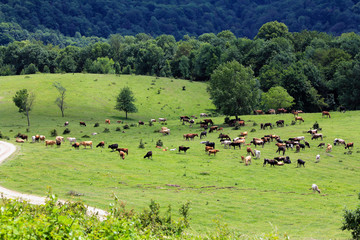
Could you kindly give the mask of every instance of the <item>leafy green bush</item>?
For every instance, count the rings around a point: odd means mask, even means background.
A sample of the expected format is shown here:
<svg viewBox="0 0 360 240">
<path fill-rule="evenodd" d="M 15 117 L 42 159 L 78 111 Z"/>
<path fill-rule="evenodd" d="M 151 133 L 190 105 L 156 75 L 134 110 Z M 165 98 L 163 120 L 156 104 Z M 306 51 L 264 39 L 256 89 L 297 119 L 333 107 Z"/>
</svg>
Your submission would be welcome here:
<svg viewBox="0 0 360 240">
<path fill-rule="evenodd" d="M 57 131 L 58 130 L 54 129 L 50 131 L 50 135 L 53 137 L 54 137 L 58 136 Z"/>
<path fill-rule="evenodd" d="M 63 132 L 63 134 L 69 134 L 71 132 L 69 128 L 66 128 Z"/>
<path fill-rule="evenodd" d="M 162 147 L 163 145 L 162 139 L 161 141 L 160 139 L 156 142 L 156 146 L 158 146 Z"/>
<path fill-rule="evenodd" d="M 344 232 L 344 230 L 348 230 L 351 231 L 351 232 L 353 239 L 360 239 L 360 203 L 359 205 L 356 209 L 352 210 L 345 209 L 344 212 L 344 216 L 343 214 L 344 220 L 343 225 L 341 228 Z M 358 195 L 359 201 L 360 199 L 360 192 Z"/>
</svg>

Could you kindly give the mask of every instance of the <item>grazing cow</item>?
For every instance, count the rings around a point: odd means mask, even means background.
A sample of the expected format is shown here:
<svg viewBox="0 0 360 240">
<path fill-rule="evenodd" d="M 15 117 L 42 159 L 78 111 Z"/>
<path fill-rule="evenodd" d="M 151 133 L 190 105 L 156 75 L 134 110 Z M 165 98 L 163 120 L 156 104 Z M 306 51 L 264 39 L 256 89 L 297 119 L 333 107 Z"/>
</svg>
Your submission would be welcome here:
<svg viewBox="0 0 360 240">
<path fill-rule="evenodd" d="M 209 130 L 209 134 L 210 133 L 218 129 L 218 126 L 211 126 Z"/>
<path fill-rule="evenodd" d="M 48 145 L 52 146 L 56 144 L 56 141 L 54 140 L 45 140 L 45 144 L 46 148 Z"/>
<path fill-rule="evenodd" d="M 120 158 L 121 157 L 124 161 L 125 157 L 125 153 L 123 151 L 119 151 Z"/>
<path fill-rule="evenodd" d="M 270 109 L 265 113 L 268 114 L 275 114 L 275 112 L 276 114 L 275 109 Z"/>
<path fill-rule="evenodd" d="M 200 113 L 200 117 L 208 117 L 208 114 L 204 113 Z"/>
<path fill-rule="evenodd" d="M 165 118 L 159 118 L 159 120 L 158 118 L 159 122 L 163 123 L 167 121 L 167 119 Z"/>
<path fill-rule="evenodd" d="M 239 135 L 240 137 L 244 137 L 248 135 L 248 132 L 246 130 L 245 132 L 241 132 Z"/>
<path fill-rule="evenodd" d="M 306 145 L 309 149 L 310 147 L 310 146 L 309 142 L 305 141 L 304 144 L 305 142 L 305 147 Z"/>
<path fill-rule="evenodd" d="M 80 145 L 80 143 L 76 143 L 78 142 L 74 143 L 73 142 L 72 147 L 74 147 L 75 149 L 79 149 Z"/>
<path fill-rule="evenodd" d="M 277 113 L 279 114 L 288 112 L 287 111 L 287 110 L 283 108 L 279 108 L 278 110 L 277 108 Z"/>
<path fill-rule="evenodd" d="M 286 145 L 285 143 L 281 143 L 279 142 L 275 144 L 277 147 L 287 146 Z"/>
<path fill-rule="evenodd" d="M 329 112 L 327 111 L 322 111 L 322 117 L 327 116 L 329 117 L 327 118 L 331 118 L 331 116 Z"/>
<path fill-rule="evenodd" d="M 40 141 L 44 142 L 46 138 L 44 135 L 40 135 L 39 138 Z"/>
<path fill-rule="evenodd" d="M 334 140 L 334 145 L 338 145 L 337 144 L 339 145 L 344 144 L 342 145 L 346 146 L 345 140 L 336 138 Z"/>
<path fill-rule="evenodd" d="M 251 163 L 251 156 L 245 156 L 247 157 L 241 156 L 242 161 L 244 162 L 246 166 L 250 165 Z"/>
<path fill-rule="evenodd" d="M 320 154 L 316 155 L 316 162 L 315 160 L 316 163 L 320 161 L 320 155 L 318 155 Z"/>
<path fill-rule="evenodd" d="M 292 112 L 294 116 L 298 116 L 299 112 L 294 110 L 292 110 Z"/>
<path fill-rule="evenodd" d="M 225 145 L 224 146 L 224 148 L 230 148 L 230 144 L 233 143 L 229 140 L 225 140 L 220 142 L 222 143 L 221 144 Z"/>
<path fill-rule="evenodd" d="M 32 136 L 32 143 L 35 143 L 36 141 L 36 136 Z"/>
<path fill-rule="evenodd" d="M 55 140 L 56 138 L 56 141 L 65 142 L 65 141 L 64 137 L 60 136 L 56 136 Z"/>
<path fill-rule="evenodd" d="M 321 138 L 322 141 L 323 139 L 323 134 L 321 133 L 316 133 L 318 134 L 313 134 L 311 140 Z"/>
<path fill-rule="evenodd" d="M 313 192 L 318 192 L 320 195 L 321 191 L 316 184 L 312 184 L 312 187 L 308 190 L 313 190 Z"/>
<path fill-rule="evenodd" d="M 309 133 L 312 135 L 316 134 L 318 130 L 316 129 L 310 129 L 310 130 L 306 132 Z"/>
<path fill-rule="evenodd" d="M 304 119 L 301 117 L 295 117 L 295 122 L 299 121 L 297 120 L 304 122 Z"/>
<path fill-rule="evenodd" d="M 252 154 L 250 155 L 255 156 L 254 152 L 253 151 L 250 147 L 247 147 L 247 154 Z"/>
<path fill-rule="evenodd" d="M 76 142 L 76 138 L 72 137 L 67 137 L 67 139 L 70 143 L 71 144 Z"/>
<path fill-rule="evenodd" d="M 254 144 L 255 148 L 257 145 L 261 145 L 263 148 L 265 143 L 263 140 L 260 139 L 260 140 L 255 139 L 257 140 L 254 140 L 250 141 L 250 144 Z"/>
<path fill-rule="evenodd" d="M 332 150 L 332 145 L 331 144 L 327 144 L 326 152 L 331 152 Z"/>
<path fill-rule="evenodd" d="M 277 128 L 278 127 L 284 127 L 284 120 L 280 120 L 276 121 Z"/>
<path fill-rule="evenodd" d="M 212 149 L 212 150 L 207 151 L 209 152 L 209 156 L 212 154 L 214 154 L 214 157 L 218 151 L 219 152 L 220 151 L 216 149 Z"/>
<path fill-rule="evenodd" d="M 144 122 L 139 120 L 138 123 L 140 125 L 144 125 L 145 123 Z"/>
<path fill-rule="evenodd" d="M 235 141 L 231 142 L 229 146 L 233 146 L 235 151 L 235 147 L 238 146 L 240 150 L 241 148 L 241 144 L 245 144 L 245 140 L 243 139 L 242 139 Z"/>
<path fill-rule="evenodd" d="M 64 124 L 64 127 L 69 125 L 69 122 L 67 120 Z"/>
<path fill-rule="evenodd" d="M 202 133 L 201 131 L 200 138 L 201 139 L 203 138 L 201 137 L 207 136 L 207 131 L 203 131 Z"/>
<path fill-rule="evenodd" d="M 183 151 L 184 151 L 185 154 L 187 150 L 191 148 L 189 147 L 179 146 L 179 148 L 178 152 Z"/>
<path fill-rule="evenodd" d="M 80 126 L 86 126 L 86 123 L 82 121 L 80 121 Z"/>
<path fill-rule="evenodd" d="M 323 148 L 325 145 L 325 143 L 321 143 L 317 146 Z"/>
<path fill-rule="evenodd" d="M 105 124 L 110 124 L 110 119 L 105 119 Z"/>
<path fill-rule="evenodd" d="M 291 164 L 291 161 L 289 156 L 284 157 L 286 156 L 280 156 L 278 157 L 273 158 L 277 161 L 279 161 L 283 162 L 287 164 Z"/>
<path fill-rule="evenodd" d="M 300 159 L 298 159 L 297 162 L 297 167 L 299 167 L 300 166 L 301 168 L 301 164 L 304 168 L 305 166 L 305 161 L 304 161 Z"/>
<path fill-rule="evenodd" d="M 207 151 L 211 150 L 215 148 L 209 146 L 205 146 L 205 152 L 209 152 Z"/>
<path fill-rule="evenodd" d="M 203 122 L 213 125 L 214 124 L 212 120 L 213 119 L 204 119 Z"/>
<path fill-rule="evenodd" d="M 28 136 L 24 134 L 18 133 L 17 137 L 22 139 L 28 141 Z"/>
<path fill-rule="evenodd" d="M 156 119 L 150 119 L 150 122 L 156 122 Z"/>
<path fill-rule="evenodd" d="M 83 141 L 79 144 L 81 145 L 85 146 L 83 147 L 86 148 L 86 146 L 90 146 L 92 150 L 93 146 L 92 148 L 93 144 L 92 141 Z"/>
<path fill-rule="evenodd" d="M 286 149 L 286 147 L 285 146 L 282 146 L 278 147 L 278 148 L 276 152 L 277 153 L 281 154 L 279 153 L 282 151 L 284 156 Z"/>
<path fill-rule="evenodd" d="M 113 150 L 111 151 L 115 151 L 118 147 L 118 144 L 112 144 L 107 147 Z"/>
<path fill-rule="evenodd" d="M 266 164 L 270 164 L 270 166 L 274 166 L 277 165 L 278 162 L 276 160 L 272 159 L 265 159 L 267 158 L 264 159 L 263 168 Z"/>
<path fill-rule="evenodd" d="M 231 140 L 231 137 L 230 139 L 229 135 L 224 134 L 220 133 L 218 138 L 220 138 L 222 142 L 223 139 Z"/>
<path fill-rule="evenodd" d="M 125 155 L 128 155 L 128 148 L 117 148 L 116 151 L 120 152 L 121 151 L 127 154 Z"/>
<path fill-rule="evenodd" d="M 190 133 L 189 134 L 185 134 L 184 137 L 187 138 L 185 139 L 189 141 L 189 139 L 195 140 L 193 139 L 196 137 L 198 137 L 198 134 L 194 134 Z"/>
<path fill-rule="evenodd" d="M 347 143 L 345 147 L 345 149 L 348 149 L 353 148 L 354 144 L 353 142 L 349 142 L 351 143 Z"/>
<path fill-rule="evenodd" d="M 300 148 L 299 144 L 296 144 L 296 152 L 295 150 L 296 153 L 300 152 Z"/>
<path fill-rule="evenodd" d="M 161 127 L 161 130 L 159 132 L 164 134 L 162 135 L 170 135 L 170 129 L 169 129 L 166 127 Z"/>
<path fill-rule="evenodd" d="M 191 119 L 187 116 L 180 116 L 180 121 L 183 121 L 187 119 L 187 120 Z"/>
<path fill-rule="evenodd" d="M 142 158 L 149 158 L 147 159 L 151 158 L 152 160 L 152 151 L 148 151 L 144 157 Z"/>
<path fill-rule="evenodd" d="M 57 147 L 60 147 L 62 142 L 61 140 L 56 140 L 56 143 Z"/>
<path fill-rule="evenodd" d="M 341 110 L 339 111 L 345 113 L 346 112 L 346 108 L 344 106 L 340 106 L 339 110 Z"/>
<path fill-rule="evenodd" d="M 259 114 L 263 115 L 264 114 L 262 110 L 255 110 L 253 111 L 255 115 L 261 115 Z"/>
<path fill-rule="evenodd" d="M 117 120 L 118 125 L 119 124 L 122 123 L 122 120 Z"/>
<path fill-rule="evenodd" d="M 260 159 L 261 153 L 261 151 L 254 149 L 255 157 L 256 159 Z"/>
<path fill-rule="evenodd" d="M 99 147 L 104 148 L 105 143 L 106 142 L 102 141 L 98 143 L 96 147 L 96 148 Z"/>
<path fill-rule="evenodd" d="M 24 143 L 25 141 L 24 140 L 20 138 L 16 138 L 16 142 L 19 143 Z"/>
<path fill-rule="evenodd" d="M 272 123 L 264 123 L 266 124 L 261 124 L 261 129 L 265 130 L 268 126 L 269 127 L 272 129 L 273 127 Z"/>
</svg>

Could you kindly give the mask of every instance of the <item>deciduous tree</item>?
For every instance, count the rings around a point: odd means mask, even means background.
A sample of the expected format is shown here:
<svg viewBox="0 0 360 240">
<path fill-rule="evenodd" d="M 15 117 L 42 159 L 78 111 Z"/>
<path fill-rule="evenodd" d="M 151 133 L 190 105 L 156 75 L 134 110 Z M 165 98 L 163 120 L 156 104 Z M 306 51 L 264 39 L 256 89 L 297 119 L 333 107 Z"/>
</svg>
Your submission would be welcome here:
<svg viewBox="0 0 360 240">
<path fill-rule="evenodd" d="M 121 91 L 117 97 L 117 99 L 115 109 L 121 111 L 125 111 L 126 115 L 126 120 L 127 118 L 127 114 L 130 113 L 134 113 L 138 111 L 134 103 L 136 99 L 134 98 L 133 93 L 129 87 L 124 87 Z"/>
<path fill-rule="evenodd" d="M 64 117 L 64 111 L 67 107 L 66 106 L 65 100 L 66 94 L 67 89 L 60 84 L 59 82 L 56 82 L 52 85 L 58 90 L 59 94 L 59 98 L 58 96 L 55 102 L 60 109 L 62 114 L 62 117 Z"/>
<path fill-rule="evenodd" d="M 280 86 L 278 86 L 270 88 L 268 92 L 262 94 L 261 99 L 261 104 L 267 109 L 290 108 L 293 104 L 294 106 L 294 98 L 288 94 L 288 92 L 284 88 Z"/>
<path fill-rule="evenodd" d="M 14 97 L 13 96 L 13 100 L 15 104 L 19 109 L 19 112 L 24 114 L 27 118 L 28 126 L 30 126 L 30 120 L 29 115 L 32 108 L 35 97 L 36 96 L 32 93 L 28 93 L 27 89 L 24 89 L 17 91 Z"/>
</svg>

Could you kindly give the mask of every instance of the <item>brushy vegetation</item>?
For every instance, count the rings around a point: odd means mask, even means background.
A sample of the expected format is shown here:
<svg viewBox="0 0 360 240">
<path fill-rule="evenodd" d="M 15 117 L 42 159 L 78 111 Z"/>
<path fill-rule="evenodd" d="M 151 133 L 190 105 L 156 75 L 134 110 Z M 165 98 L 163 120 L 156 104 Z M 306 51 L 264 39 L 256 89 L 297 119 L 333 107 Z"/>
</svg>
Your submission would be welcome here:
<svg viewBox="0 0 360 240">
<path fill-rule="evenodd" d="M 331 112 L 331 118 L 321 117 L 321 113 L 301 113 L 306 122 L 289 125 L 294 118 L 292 114 L 268 115 L 243 115 L 246 125 L 237 130 L 223 123 L 225 116 L 211 116 L 216 125 L 223 127 L 222 133 L 234 138 L 244 131 L 248 132 L 247 143 L 254 137 L 261 137 L 267 134 L 279 134 L 283 140 L 290 137 L 305 136 L 311 147 L 296 153 L 288 149 L 286 154 L 293 160 L 291 165 L 271 167 L 263 165 L 263 159 L 277 156 L 274 142 L 257 149 L 261 151 L 261 159 L 253 159 L 251 166 L 246 166 L 241 161 L 241 155 L 246 155 L 246 149 L 224 149 L 218 138 L 220 132 L 209 133 L 203 140 L 215 141 L 220 152 L 213 156 L 206 154 L 198 136 L 194 141 L 183 140 L 183 133 L 201 133 L 198 117 L 192 126 L 179 122 L 179 115 L 198 116 L 201 112 L 212 113 L 214 109 L 206 92 L 206 84 L 161 78 L 156 79 L 156 84 L 165 88 L 159 96 L 155 89 L 147 90 L 154 77 L 123 76 L 78 74 L 46 75 L 39 74 L 26 78 L 22 76 L 0 77 L 0 132 L 11 137 L 10 142 L 15 143 L 14 134 L 20 132 L 29 135 L 42 134 L 51 140 L 50 131 L 55 128 L 61 134 L 65 128 L 63 123 L 69 120 L 70 137 L 76 137 L 78 141 L 91 140 L 96 144 L 105 140 L 106 145 L 116 143 L 121 147 L 129 148 L 129 154 L 122 160 L 117 152 L 106 148 L 85 149 L 81 146 L 79 150 L 73 149 L 67 141 L 59 147 L 47 147 L 42 143 L 31 143 L 17 144 L 19 150 L 17 155 L 0 166 L 1 185 L 28 194 L 44 195 L 47 186 L 51 186 L 59 198 L 73 201 L 82 200 L 88 205 L 106 209 L 113 200 L 114 193 L 130 209 L 138 213 L 148 206 L 151 199 L 163 206 L 165 214 L 167 206 L 179 206 L 187 201 L 191 202 L 190 227 L 184 230 L 183 234 L 195 238 L 203 236 L 226 236 L 230 239 L 275 236 L 282 238 L 290 235 L 292 239 L 327 238 L 345 239 L 351 237 L 350 232 L 340 230 L 344 206 L 353 210 L 359 202 L 354 197 L 360 187 L 358 170 L 360 166 L 357 128 L 360 120 L 360 112 L 350 110 L 345 113 Z M 26 88 L 38 94 L 31 117 L 32 123 L 27 134 L 26 117 L 20 114 L 11 99 L 18 88 Z M 310 140 L 311 136 L 306 132 L 317 121 L 322 130 L 325 143 L 332 143 L 335 138 L 342 138 L 348 142 L 356 142 L 351 154 L 347 154 L 343 146 L 333 146 L 333 151 L 326 155 L 325 150 L 317 147 L 321 140 Z M 130 114 L 125 121 L 125 114 L 115 110 L 116 94 L 126 84 L 133 90 L 139 112 Z M 59 111 L 53 100 L 57 93 L 51 85 L 53 81 L 60 81 L 68 90 L 69 104 L 65 118 L 59 117 Z M 274 122 L 280 119 L 285 120 L 285 127 L 261 130 L 260 123 Z M 153 126 L 137 125 L 139 120 L 146 122 L 160 117 L 168 118 L 167 126 L 155 121 Z M 110 119 L 109 133 L 102 133 L 102 128 L 93 128 L 95 122 L 104 123 L 105 119 Z M 321 188 L 321 194 L 313 193 L 309 189 L 314 182 Z M 159 131 L 163 125 L 171 129 L 171 135 L 162 135 Z M 305 168 L 296 168 L 297 158 L 306 161 Z M 190 147 L 186 154 L 177 150 L 180 145 Z M 149 151 L 153 151 L 153 159 L 142 158 Z M 181 214 L 174 210 L 172 219 L 181 219 Z M 155 147 L 159 138 L 163 143 L 162 150 Z M 78 196 L 68 195 L 69 191 L 84 194 Z M 315 163 L 316 154 L 321 154 L 320 162 Z M 87 127 L 79 126 L 79 121 L 86 121 Z M 138 148 L 141 138 L 145 148 Z M 186 85 L 186 91 L 182 91 L 182 85 Z M 133 126 L 123 130 L 124 125 Z M 220 218 L 219 224 L 214 220 Z M 122 131 L 115 131 L 119 127 Z"/>
</svg>

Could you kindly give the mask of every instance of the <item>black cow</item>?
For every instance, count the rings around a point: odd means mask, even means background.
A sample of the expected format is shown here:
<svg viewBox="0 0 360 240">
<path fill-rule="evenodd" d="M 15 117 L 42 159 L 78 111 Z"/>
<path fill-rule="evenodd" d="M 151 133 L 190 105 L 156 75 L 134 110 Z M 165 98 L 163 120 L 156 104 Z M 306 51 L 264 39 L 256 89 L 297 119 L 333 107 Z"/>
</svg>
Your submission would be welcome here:
<svg viewBox="0 0 360 240">
<path fill-rule="evenodd" d="M 202 133 L 201 131 L 200 138 L 201 140 L 203 136 L 207 136 L 207 131 L 203 131 Z"/>
<path fill-rule="evenodd" d="M 149 160 L 150 156 L 152 160 L 152 151 L 148 151 L 144 157 L 145 159 L 147 157 Z"/>
<path fill-rule="evenodd" d="M 80 126 L 86 126 L 86 123 L 82 121 L 80 121 Z"/>
<path fill-rule="evenodd" d="M 209 141 L 204 145 L 212 147 L 215 149 L 215 142 L 209 142 Z"/>
<path fill-rule="evenodd" d="M 277 161 L 273 159 L 264 159 L 263 168 L 267 163 L 271 165 L 269 166 L 275 166 L 277 163 Z"/>
<path fill-rule="evenodd" d="M 305 161 L 304 161 L 300 159 L 298 159 L 297 163 L 297 167 L 299 167 L 300 166 L 301 168 L 301 164 L 304 168 L 305 166 Z"/>
<path fill-rule="evenodd" d="M 280 120 L 276 121 L 277 128 L 278 127 L 280 126 L 281 127 L 285 126 L 284 125 L 284 120 Z"/>
<path fill-rule="evenodd" d="M 184 151 L 186 153 L 187 150 L 191 148 L 189 147 L 179 146 L 179 152 L 182 151 Z"/>
<path fill-rule="evenodd" d="M 286 147 L 285 146 L 282 146 L 278 147 L 278 148 L 276 152 L 277 153 L 281 154 L 279 153 L 282 151 L 284 156 L 286 149 Z"/>
<path fill-rule="evenodd" d="M 289 156 L 283 157 L 285 156 L 281 156 L 273 158 L 278 161 L 282 161 L 287 164 L 291 164 L 291 161 Z"/>
<path fill-rule="evenodd" d="M 346 112 L 346 108 L 344 106 L 340 106 L 340 112 L 346 113 L 344 112 Z"/>
<path fill-rule="evenodd" d="M 99 142 L 99 144 L 95 147 L 97 148 L 98 147 L 102 147 L 103 148 L 105 144 L 104 141 L 103 141 Z"/>
<path fill-rule="evenodd" d="M 237 146 L 239 147 L 240 150 L 241 148 L 241 142 L 232 142 L 231 141 L 230 146 L 233 146 L 235 150 L 236 145 Z"/>
<path fill-rule="evenodd" d="M 305 147 L 306 145 L 309 149 L 310 148 L 310 144 L 306 141 L 305 142 Z"/>
<path fill-rule="evenodd" d="M 323 148 L 325 145 L 325 143 L 321 143 L 317 146 Z"/>
<path fill-rule="evenodd" d="M 111 151 L 115 151 L 118 147 L 118 144 L 112 144 L 107 147 L 113 150 Z"/>
</svg>

